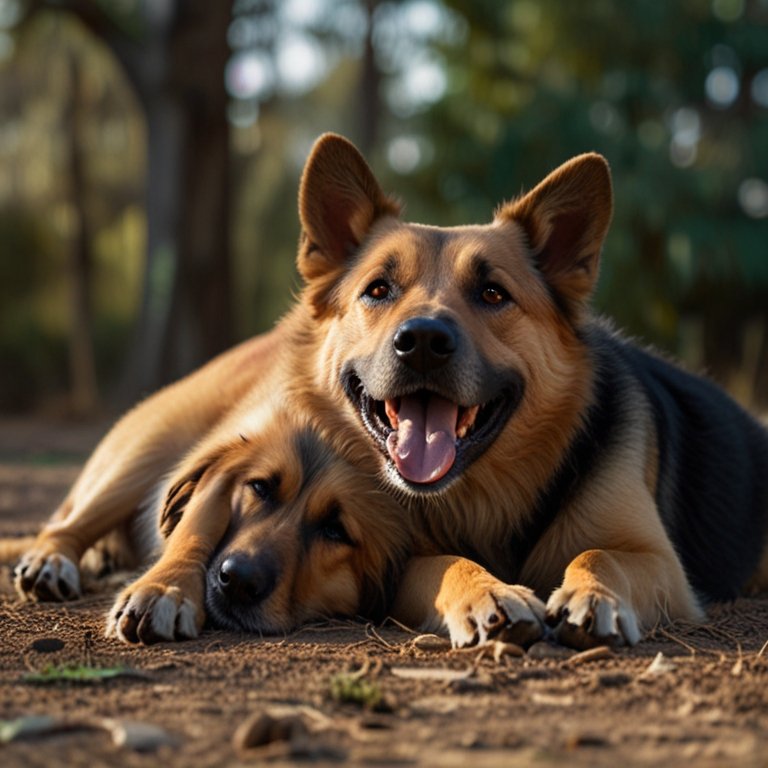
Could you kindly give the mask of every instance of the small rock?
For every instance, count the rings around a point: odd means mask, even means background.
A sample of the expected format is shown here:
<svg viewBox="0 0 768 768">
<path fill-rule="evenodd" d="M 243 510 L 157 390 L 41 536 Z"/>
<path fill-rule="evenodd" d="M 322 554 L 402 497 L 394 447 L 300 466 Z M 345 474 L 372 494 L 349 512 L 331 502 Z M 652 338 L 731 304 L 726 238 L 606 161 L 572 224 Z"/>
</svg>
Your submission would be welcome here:
<svg viewBox="0 0 768 768">
<path fill-rule="evenodd" d="M 60 720 L 52 716 L 42 715 L 33 715 L 10 720 L 0 720 L 0 744 L 23 739 L 30 739 L 56 732 L 61 726 Z"/>
<path fill-rule="evenodd" d="M 133 721 L 115 721 L 107 719 L 103 723 L 110 733 L 114 744 L 119 747 L 130 749 L 137 752 L 150 752 L 167 745 L 175 745 L 178 741 L 164 729 L 153 724 Z"/>
<path fill-rule="evenodd" d="M 41 653 L 51 653 L 59 651 L 63 649 L 66 643 L 61 639 L 57 637 L 44 637 L 35 639 L 30 645 L 31 650 Z"/>
<path fill-rule="evenodd" d="M 265 711 L 254 715 L 247 719 L 238 727 L 233 736 L 233 745 L 235 749 L 240 751 L 264 746 L 276 742 L 288 742 L 293 743 L 306 739 L 308 732 L 307 726 L 299 715 L 289 715 L 282 717 L 274 717 Z"/>
<path fill-rule="evenodd" d="M 450 650 L 452 646 L 450 641 L 446 638 L 433 634 L 423 634 L 414 638 L 412 642 L 413 647 L 419 650 L 429 652 L 438 652 Z"/>
</svg>

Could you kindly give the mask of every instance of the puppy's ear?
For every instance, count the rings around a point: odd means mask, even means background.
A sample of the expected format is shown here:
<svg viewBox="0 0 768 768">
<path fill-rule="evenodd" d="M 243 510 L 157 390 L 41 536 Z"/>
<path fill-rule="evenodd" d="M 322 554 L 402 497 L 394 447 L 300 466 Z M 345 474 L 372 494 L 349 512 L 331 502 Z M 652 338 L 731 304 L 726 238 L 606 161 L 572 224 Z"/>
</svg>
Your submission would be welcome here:
<svg viewBox="0 0 768 768">
<path fill-rule="evenodd" d="M 198 502 L 201 494 L 205 496 L 214 488 L 221 492 L 225 492 L 231 488 L 251 451 L 247 438 L 241 435 L 238 439 L 213 445 L 204 456 L 195 463 L 189 462 L 194 468 L 180 470 L 178 476 L 174 477 L 163 504 L 158 521 L 160 531 L 164 538 L 168 538 L 180 521 L 193 498 Z"/>
<path fill-rule="evenodd" d="M 578 156 L 565 163 L 549 175 L 529 193 L 503 206 L 497 211 L 496 220 L 517 222 L 526 233 L 535 263 L 554 292 L 561 307 L 571 314 L 576 313 L 590 297 L 598 275 L 600 254 L 612 215 L 612 193 L 610 171 L 607 161 L 600 154 L 591 153 Z"/>
<path fill-rule="evenodd" d="M 349 257 L 363 241 L 374 222 L 383 216 L 398 216 L 401 208 L 396 201 L 384 194 L 369 167 L 354 145 L 339 135 L 328 133 L 320 137 L 315 144 L 304 169 L 299 190 L 299 212 L 302 230 L 298 256 L 298 268 L 308 287 L 310 301 L 317 315 L 322 314 L 329 293 Z"/>
<path fill-rule="evenodd" d="M 203 476 L 215 461 L 211 459 L 203 462 L 175 482 L 167 493 L 158 523 L 161 534 L 164 538 L 168 538 L 181 520 L 183 513 Z"/>
</svg>

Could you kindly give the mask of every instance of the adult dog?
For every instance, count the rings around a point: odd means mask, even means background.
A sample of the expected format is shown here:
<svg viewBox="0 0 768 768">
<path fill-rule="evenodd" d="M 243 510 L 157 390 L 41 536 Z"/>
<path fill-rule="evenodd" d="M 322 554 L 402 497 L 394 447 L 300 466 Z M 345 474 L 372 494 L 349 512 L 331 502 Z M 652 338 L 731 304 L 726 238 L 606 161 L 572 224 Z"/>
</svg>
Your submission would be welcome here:
<svg viewBox="0 0 768 768">
<path fill-rule="evenodd" d="M 562 641 L 579 647 L 602 642 L 633 643 L 658 620 L 703 618 L 703 601 L 731 597 L 747 586 L 768 585 L 768 435 L 758 424 L 714 386 L 627 342 L 591 314 L 588 305 L 613 207 L 607 162 L 594 153 L 573 158 L 525 195 L 499 208 L 491 224 L 448 229 L 401 222 L 398 203 L 385 194 L 356 148 L 339 136 L 327 135 L 318 140 L 305 168 L 300 191 L 301 240 L 297 262 L 305 283 L 300 302 L 273 333 L 247 343 L 141 405 L 118 424 L 92 457 L 67 501 L 16 572 L 19 591 L 39 597 L 65 598 L 78 592 L 77 567 L 85 542 L 68 533 L 66 521 L 83 520 L 90 536 L 104 533 L 152 492 L 161 477 L 201 437 L 232 410 L 265 369 L 297 398 L 322 397 L 342 424 L 337 435 L 378 461 L 387 489 L 406 507 L 418 554 L 396 604 L 402 618 L 422 619 L 436 592 L 417 588 L 457 572 L 453 555 L 464 555 L 505 581 L 531 586 L 547 603 L 547 615 Z M 542 608 L 517 587 L 500 606 L 489 592 L 479 617 L 469 609 L 464 642 L 482 639 L 499 621 L 538 627 Z"/>
<path fill-rule="evenodd" d="M 732 598 L 747 586 L 768 587 L 768 432 L 715 386 L 628 342 L 591 314 L 588 303 L 597 278 L 600 255 L 613 210 L 609 165 L 597 154 L 580 155 L 560 167 L 527 194 L 500 206 L 489 225 L 445 228 L 404 223 L 357 151 L 345 140 L 330 135 L 318 142 L 305 172 L 300 199 L 304 235 L 298 261 L 323 341 L 312 387 L 332 394 L 375 450 L 388 486 L 420 521 L 425 550 L 466 554 L 506 581 L 530 585 L 547 603 L 548 618 L 562 641 L 579 647 L 604 642 L 635 644 L 646 630 L 663 619 L 702 619 L 705 601 Z"/>
</svg>

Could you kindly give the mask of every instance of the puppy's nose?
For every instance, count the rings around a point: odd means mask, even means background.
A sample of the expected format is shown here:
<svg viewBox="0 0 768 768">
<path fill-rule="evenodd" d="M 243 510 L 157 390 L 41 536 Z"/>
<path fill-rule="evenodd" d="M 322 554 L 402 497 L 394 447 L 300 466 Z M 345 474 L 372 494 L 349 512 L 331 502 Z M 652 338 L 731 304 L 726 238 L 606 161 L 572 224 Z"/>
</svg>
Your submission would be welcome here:
<svg viewBox="0 0 768 768">
<path fill-rule="evenodd" d="M 218 584 L 221 591 L 231 602 L 243 605 L 252 605 L 262 602 L 274 591 L 278 576 L 278 566 L 274 558 L 268 553 L 260 553 L 256 555 L 251 555 L 243 553 L 233 553 L 224 560 L 219 568 L 218 579 Z"/>
<path fill-rule="evenodd" d="M 446 364 L 456 350 L 458 344 L 456 331 L 450 323 L 440 318 L 422 317 L 414 317 L 404 322 L 397 330 L 393 339 L 393 346 L 398 357 L 408 366 L 419 373 L 428 373 Z"/>
</svg>

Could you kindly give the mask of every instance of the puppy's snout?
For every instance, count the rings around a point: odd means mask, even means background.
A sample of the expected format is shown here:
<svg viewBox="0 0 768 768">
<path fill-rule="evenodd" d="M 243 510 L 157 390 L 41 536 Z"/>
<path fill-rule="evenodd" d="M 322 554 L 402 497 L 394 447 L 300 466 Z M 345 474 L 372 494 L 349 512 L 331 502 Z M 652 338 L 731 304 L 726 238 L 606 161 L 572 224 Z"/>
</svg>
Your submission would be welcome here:
<svg viewBox="0 0 768 768">
<path fill-rule="evenodd" d="M 277 582 L 278 574 L 278 565 L 274 557 L 268 553 L 261 553 L 257 555 L 248 555 L 244 553 L 233 553 L 224 559 L 219 569 L 218 576 L 218 587 L 230 602 L 246 605 L 259 603 L 266 599 L 274 590 Z"/>
<path fill-rule="evenodd" d="M 397 355 L 407 366 L 420 373 L 428 373 L 446 364 L 458 347 L 457 333 L 453 326 L 444 319 L 428 317 L 414 317 L 404 322 L 397 330 L 393 339 L 393 346 Z"/>
</svg>

